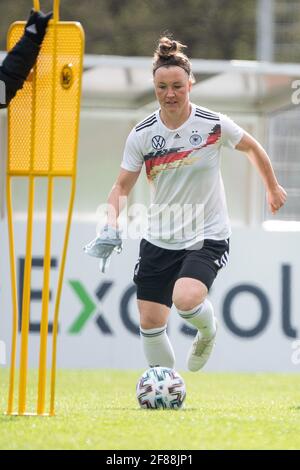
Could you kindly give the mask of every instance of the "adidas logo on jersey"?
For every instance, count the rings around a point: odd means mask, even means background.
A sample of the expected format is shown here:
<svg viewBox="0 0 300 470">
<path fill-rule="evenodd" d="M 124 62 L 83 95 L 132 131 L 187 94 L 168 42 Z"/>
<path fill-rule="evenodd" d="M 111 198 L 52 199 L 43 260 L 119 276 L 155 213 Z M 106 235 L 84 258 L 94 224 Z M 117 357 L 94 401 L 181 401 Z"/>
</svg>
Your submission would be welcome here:
<svg viewBox="0 0 300 470">
<path fill-rule="evenodd" d="M 177 139 L 181 138 L 181 136 L 177 133 L 174 138 Z"/>
</svg>

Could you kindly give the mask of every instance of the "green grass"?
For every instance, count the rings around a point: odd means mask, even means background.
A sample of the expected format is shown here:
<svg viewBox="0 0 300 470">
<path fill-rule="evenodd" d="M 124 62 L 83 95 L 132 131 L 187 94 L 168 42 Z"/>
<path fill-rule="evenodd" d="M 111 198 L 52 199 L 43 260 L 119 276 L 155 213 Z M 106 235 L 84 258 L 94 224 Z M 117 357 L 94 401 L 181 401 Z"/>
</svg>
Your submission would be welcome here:
<svg viewBox="0 0 300 470">
<path fill-rule="evenodd" d="M 185 409 L 177 411 L 169 410 L 140 410 L 135 399 L 135 384 L 140 374 L 136 371 L 102 371 L 60 371 L 58 375 L 57 394 L 57 416 L 53 418 L 29 417 L 10 417 L 0 414 L 0 449 L 104 449 L 108 450 L 135 449 L 161 450 L 168 449 L 300 449 L 300 375 L 262 374 L 234 374 L 182 373 L 187 386 L 187 397 Z M 0 368 L 0 409 L 4 412 L 6 404 L 7 373 Z"/>
</svg>

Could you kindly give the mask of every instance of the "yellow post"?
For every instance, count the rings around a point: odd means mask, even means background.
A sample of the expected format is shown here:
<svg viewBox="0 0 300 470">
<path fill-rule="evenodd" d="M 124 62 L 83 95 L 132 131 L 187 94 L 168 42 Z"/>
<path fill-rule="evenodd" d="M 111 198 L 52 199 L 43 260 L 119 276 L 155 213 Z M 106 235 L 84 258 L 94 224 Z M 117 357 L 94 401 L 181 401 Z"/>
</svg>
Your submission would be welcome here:
<svg viewBox="0 0 300 470">
<path fill-rule="evenodd" d="M 57 292 L 54 314 L 53 330 L 52 353 L 51 378 L 50 405 L 50 416 L 54 416 L 55 412 L 55 399 L 56 377 L 57 348 L 57 336 L 58 330 L 59 310 L 62 287 L 64 270 L 65 266 L 67 250 L 69 236 L 71 225 L 73 207 L 74 203 L 75 195 L 76 180 L 74 178 L 72 182 L 71 192 L 68 213 L 65 236 L 64 242 L 63 251 L 61 262 L 61 268 L 59 276 Z"/>
<path fill-rule="evenodd" d="M 29 332 L 30 310 L 30 297 L 31 275 L 32 249 L 33 223 L 34 193 L 34 178 L 30 176 L 29 185 L 28 211 L 27 220 L 27 229 L 26 252 L 24 276 L 23 298 L 22 307 L 22 319 L 21 342 L 20 365 L 19 399 L 19 414 L 25 414 L 26 412 L 27 379 L 28 369 L 28 342 Z"/>
<path fill-rule="evenodd" d="M 12 295 L 12 307 L 13 309 L 12 314 L 13 318 L 12 325 L 12 337 L 11 356 L 10 379 L 7 413 L 8 414 L 13 414 L 14 398 L 15 375 L 16 363 L 17 345 L 18 323 L 18 306 L 17 295 L 16 272 L 15 264 L 14 259 L 15 259 L 14 236 L 13 228 L 12 211 L 12 207 L 11 200 L 12 202 L 11 189 L 11 179 L 9 176 L 7 179 L 6 191 L 7 195 L 6 194 L 8 209 L 8 224 L 9 236 L 10 264 L 12 283 L 11 281 Z"/>
<path fill-rule="evenodd" d="M 53 192 L 53 185 L 54 183 L 52 174 L 53 166 L 53 160 L 52 157 L 49 161 L 48 174 L 48 187 L 46 225 L 45 250 L 44 255 L 44 278 L 43 283 L 42 306 L 40 338 L 39 380 L 38 383 L 38 390 L 37 413 L 41 415 L 45 413 L 46 389 L 47 371 L 47 350 L 48 328 L 48 310 L 49 304 L 50 282 L 51 256 L 51 242 L 52 220 Z M 53 44 L 54 44 L 53 65 L 53 79 L 51 85 L 51 97 L 52 95 L 51 108 L 50 137 L 50 155 L 53 155 L 53 147 L 55 127 L 55 108 L 56 88 L 55 84 L 57 56 L 57 23 L 59 20 L 57 11 L 54 17 Z"/>
<path fill-rule="evenodd" d="M 51 256 L 51 239 L 52 217 L 53 183 L 53 177 L 50 175 L 48 185 L 47 211 L 46 224 L 45 251 L 44 256 L 44 275 L 43 282 L 42 305 L 40 336 L 40 350 L 39 371 L 38 394 L 37 414 L 45 414 L 46 386 L 47 362 L 47 349 L 48 327 L 48 316 L 49 304 L 50 282 Z"/>
<path fill-rule="evenodd" d="M 59 20 L 59 14 L 60 0 L 54 0 L 53 7 L 53 18 L 55 22 L 58 22 Z M 40 4 L 39 0 L 33 0 L 33 6 L 36 11 L 40 10 Z"/>
<path fill-rule="evenodd" d="M 33 170 L 33 163 L 31 158 L 29 169 L 29 181 L 28 202 L 27 225 L 26 253 L 25 262 L 23 288 L 22 311 L 21 343 L 20 362 L 19 396 L 19 406 L 18 411 L 20 415 L 27 413 L 26 412 L 27 383 L 28 369 L 28 342 L 29 334 L 30 312 L 31 273 L 32 257 L 33 218 L 34 206 L 34 179 L 31 174 Z M 32 115 L 30 130 L 31 150 L 33 154 L 35 151 L 35 145 L 36 141 L 35 137 L 36 127 L 36 116 L 34 111 Z M 33 111 L 36 106 L 36 95 L 35 91 L 36 83 L 36 77 L 34 75 L 32 85 L 32 98 L 31 103 Z"/>
<path fill-rule="evenodd" d="M 59 0 L 54 0 L 53 8 L 54 12 L 53 19 L 50 23 L 33 75 L 33 79 L 28 80 L 9 107 L 8 134 L 7 193 L 8 227 L 9 231 L 13 318 L 11 365 L 7 414 L 14 414 L 14 397 L 18 318 L 12 197 L 11 182 L 12 178 L 27 177 L 29 182 L 26 250 L 22 307 L 22 321 L 20 361 L 19 404 L 17 414 L 22 415 L 27 414 L 27 402 L 28 349 L 29 337 L 31 276 L 34 207 L 34 191 L 36 178 L 47 177 L 48 183 L 44 253 L 42 305 L 41 312 L 38 390 L 37 393 L 37 415 L 46 415 L 47 365 L 47 350 L 50 282 L 53 199 L 56 178 L 64 178 L 71 179 L 71 190 L 63 249 L 60 266 L 54 313 L 51 376 L 51 388 L 49 414 L 54 416 L 55 404 L 55 383 L 59 308 L 75 192 L 76 167 L 79 121 L 84 34 L 80 23 L 59 21 Z M 24 22 L 17 22 L 10 28 L 7 47 L 12 48 L 23 33 Z M 40 10 L 40 1 L 34 0 L 33 5 L 36 10 Z"/>
</svg>

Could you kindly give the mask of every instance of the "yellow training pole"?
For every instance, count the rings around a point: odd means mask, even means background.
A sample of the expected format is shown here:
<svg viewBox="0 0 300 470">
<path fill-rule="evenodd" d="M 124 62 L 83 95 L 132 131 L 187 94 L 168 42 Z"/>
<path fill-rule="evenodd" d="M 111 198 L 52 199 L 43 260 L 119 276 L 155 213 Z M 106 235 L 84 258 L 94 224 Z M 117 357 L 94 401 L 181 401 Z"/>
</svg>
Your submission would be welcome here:
<svg viewBox="0 0 300 470">
<path fill-rule="evenodd" d="M 53 177 L 50 177 L 49 182 L 47 204 L 46 231 L 44 261 L 44 275 L 43 282 L 42 305 L 41 322 L 40 333 L 40 347 L 39 370 L 38 393 L 37 414 L 41 415 L 45 413 L 46 382 L 47 370 L 47 350 L 48 328 L 49 297 L 50 287 L 51 252 L 52 215 L 53 195 Z"/>
<path fill-rule="evenodd" d="M 35 150 L 35 114 L 33 112 L 31 126 L 31 156 L 29 174 L 28 206 L 27 221 L 27 229 L 26 250 L 24 274 L 22 309 L 21 347 L 20 360 L 19 400 L 19 414 L 26 414 L 26 408 L 27 386 L 28 366 L 28 344 L 29 334 L 30 312 L 31 288 L 31 276 L 32 254 L 33 221 L 34 203 L 34 176 L 31 174 L 33 170 L 33 157 Z M 35 92 L 32 95 L 32 108 L 35 109 L 36 105 L 36 101 Z M 36 78 L 34 73 L 33 82 L 33 91 L 36 87 Z"/>
<path fill-rule="evenodd" d="M 59 276 L 54 315 L 53 329 L 52 348 L 51 380 L 50 401 L 50 416 L 54 416 L 55 412 L 55 396 L 56 374 L 57 352 L 57 339 L 58 329 L 59 311 L 62 288 L 64 273 L 66 258 L 68 244 L 71 225 L 73 208 L 75 196 L 76 183 L 75 176 L 72 179 L 72 183 L 70 199 L 64 242 L 63 250 L 60 269 Z"/>
<path fill-rule="evenodd" d="M 53 190 L 54 182 L 52 174 L 53 166 L 53 159 L 50 157 L 48 172 L 49 174 L 48 181 L 47 212 L 46 221 L 45 250 L 44 255 L 44 278 L 43 283 L 42 306 L 40 340 L 39 378 L 38 387 L 37 414 L 41 415 L 45 413 L 46 394 L 47 370 L 47 349 L 48 331 L 50 279 L 51 261 L 51 245 L 52 223 L 53 195 Z M 57 37 L 57 30 L 56 25 L 59 20 L 59 10 L 57 9 L 55 13 L 54 18 L 53 47 L 54 51 L 52 82 L 51 84 L 52 90 L 50 137 L 50 155 L 53 155 L 53 146 L 55 127 L 55 112 L 56 92 L 55 79 L 56 75 Z M 55 7 L 59 8 L 59 1 L 57 6 Z"/>
<path fill-rule="evenodd" d="M 9 110 L 7 184 L 7 196 L 13 305 L 13 323 L 12 358 L 8 410 L 13 414 L 15 372 L 16 364 L 15 355 L 18 332 L 18 309 L 15 266 L 11 177 L 26 177 L 29 183 L 27 215 L 27 234 L 22 306 L 22 323 L 20 361 L 19 404 L 16 415 L 27 415 L 26 402 L 28 366 L 28 352 L 30 313 L 31 270 L 33 250 L 32 244 L 33 238 L 35 185 L 36 178 L 47 178 L 48 184 L 44 249 L 43 282 L 40 328 L 39 370 L 36 415 L 46 415 L 47 364 L 49 301 L 51 271 L 52 219 L 55 179 L 63 177 L 71 180 L 71 191 L 55 302 L 53 327 L 51 377 L 50 414 L 54 412 L 58 322 L 60 302 L 75 195 L 75 187 L 81 84 L 83 64 L 84 33 L 80 24 L 75 22 L 59 22 L 59 0 L 53 0 L 53 16 L 32 76 L 25 83 L 23 88 L 14 99 Z M 10 29 L 7 47 L 12 48 L 24 31 L 24 22 L 16 22 Z M 40 10 L 40 1 L 33 0 L 34 10 Z"/>
<path fill-rule="evenodd" d="M 55 22 L 59 21 L 59 14 L 60 0 L 54 0 L 53 5 L 53 18 Z M 39 0 L 33 0 L 33 6 L 36 11 L 40 10 L 40 4 Z"/>
<path fill-rule="evenodd" d="M 53 19 L 56 24 L 59 20 L 59 12 L 60 4 L 60 0 L 54 0 L 53 5 Z"/>
<path fill-rule="evenodd" d="M 10 261 L 11 279 L 12 301 L 13 314 L 12 315 L 12 333 L 11 356 L 11 363 L 9 387 L 9 394 L 8 401 L 7 414 L 13 414 L 14 408 L 14 396 L 15 378 L 16 362 L 17 346 L 18 324 L 18 313 L 17 290 L 15 258 L 14 235 L 13 227 L 12 206 L 11 177 L 8 177 L 7 181 L 6 190 L 8 221 L 9 239 Z"/>
<path fill-rule="evenodd" d="M 19 414 L 26 414 L 27 377 L 28 373 L 28 342 L 29 332 L 30 310 L 31 275 L 32 253 L 33 216 L 34 204 L 34 178 L 30 175 L 29 180 L 28 211 L 27 218 L 27 229 L 26 252 L 24 276 L 22 312 L 21 349 L 20 358 L 20 372 L 19 395 Z"/>
<path fill-rule="evenodd" d="M 57 339 L 58 331 L 59 311 L 62 288 L 68 243 L 69 239 L 75 195 L 76 187 L 76 149 L 74 149 L 75 153 L 73 155 L 71 177 L 71 192 L 68 213 L 65 235 L 64 243 L 61 262 L 56 298 L 54 313 L 52 345 L 51 383 L 50 396 L 50 416 L 55 416 L 55 399 L 56 381 L 57 359 Z M 83 67 L 83 40 L 81 44 L 82 49 L 80 54 L 81 58 L 79 67 L 80 87 L 81 89 L 81 82 Z M 75 133 L 78 139 L 79 129 L 79 119 L 77 119 Z M 76 111 L 78 116 L 80 112 L 80 100 L 77 100 L 77 107 Z M 54 19 L 56 13 L 54 10 Z"/>
</svg>

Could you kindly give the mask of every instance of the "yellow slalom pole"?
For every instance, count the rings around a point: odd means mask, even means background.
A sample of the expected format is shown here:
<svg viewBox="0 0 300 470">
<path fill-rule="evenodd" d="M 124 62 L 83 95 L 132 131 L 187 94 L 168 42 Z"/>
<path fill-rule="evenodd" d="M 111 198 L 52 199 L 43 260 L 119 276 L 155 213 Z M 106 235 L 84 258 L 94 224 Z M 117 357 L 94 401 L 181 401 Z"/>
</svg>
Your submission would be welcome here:
<svg viewBox="0 0 300 470">
<path fill-rule="evenodd" d="M 54 158 L 50 158 L 49 174 L 48 181 L 47 214 L 46 221 L 45 251 L 44 256 L 44 279 L 43 284 L 42 307 L 40 339 L 39 379 L 38 388 L 37 414 L 41 415 L 45 413 L 46 390 L 47 374 L 47 349 L 48 331 L 50 279 L 51 263 L 51 245 L 52 223 L 53 197 L 53 189 L 54 183 L 53 176 L 51 176 L 53 167 L 52 164 Z M 59 2 L 54 2 L 54 8 L 56 8 L 54 15 L 54 56 L 53 61 L 54 67 L 52 83 L 52 107 L 50 133 L 50 155 L 53 155 L 53 150 L 55 126 L 55 121 L 56 83 L 55 81 L 57 64 L 57 32 L 56 25 L 59 18 Z"/>
<path fill-rule="evenodd" d="M 59 21 L 59 14 L 60 0 L 54 0 L 53 5 L 53 17 L 54 21 Z M 40 4 L 39 0 L 33 0 L 33 6 L 36 11 L 40 10 Z"/>
<path fill-rule="evenodd" d="M 57 341 L 58 331 L 59 311 L 62 288 L 66 259 L 68 245 L 71 225 L 76 188 L 76 154 L 73 155 L 73 167 L 71 177 L 71 191 L 68 212 L 65 234 L 62 256 L 61 261 L 55 306 L 54 315 L 53 327 L 52 350 L 51 380 L 50 399 L 50 416 L 55 416 L 55 401 L 56 381 L 57 359 Z M 77 119 L 76 131 L 76 135 L 78 138 L 79 128 L 79 122 Z M 80 107 L 80 100 L 78 100 L 77 107 L 77 112 L 79 115 Z M 82 77 L 82 60 L 81 58 L 80 73 Z"/>
<path fill-rule="evenodd" d="M 27 229 L 26 252 L 24 275 L 23 293 L 22 312 L 21 348 L 20 361 L 20 372 L 19 395 L 19 414 L 26 414 L 27 377 L 28 373 L 28 341 L 29 333 L 30 311 L 31 274 L 32 254 L 32 244 L 33 222 L 34 198 L 34 177 L 30 175 L 29 180 L 28 211 L 27 218 Z"/>
<path fill-rule="evenodd" d="M 45 241 L 44 264 L 44 277 L 43 282 L 42 305 L 40 336 L 40 348 L 39 371 L 38 394 L 37 414 L 40 415 L 45 414 L 46 381 L 47 371 L 47 350 L 48 328 L 49 297 L 50 287 L 51 254 L 51 244 L 52 222 L 53 191 L 53 177 L 50 176 L 49 181 L 47 204 L 46 233 Z"/>
<path fill-rule="evenodd" d="M 38 415 L 45 415 L 47 396 L 47 364 L 49 301 L 51 273 L 52 218 L 55 178 L 60 177 L 71 178 L 70 198 L 63 245 L 54 311 L 51 372 L 50 414 L 55 415 L 55 392 L 58 322 L 60 302 L 75 195 L 76 159 L 78 133 L 82 64 L 82 57 L 84 38 L 81 26 L 77 24 L 59 23 L 59 0 L 53 0 L 53 19 L 50 25 L 48 39 L 45 43 L 31 82 L 26 83 L 23 91 L 19 93 L 11 107 L 8 131 L 9 139 L 9 155 L 7 171 L 7 199 L 12 287 L 13 321 L 10 384 L 8 406 L 8 413 L 14 414 L 14 401 L 18 400 L 17 415 L 27 415 L 26 403 L 28 371 L 31 277 L 33 246 L 35 183 L 35 177 L 48 177 L 48 186 L 46 228 L 44 246 L 44 258 L 43 287 L 40 338 L 38 390 L 36 410 Z M 22 323 L 21 334 L 19 396 L 15 396 L 16 355 L 18 335 L 19 317 L 18 311 L 14 241 L 12 190 L 12 177 L 26 176 L 28 181 L 28 190 L 26 250 L 22 305 Z M 7 38 L 11 47 L 23 32 L 20 24 L 15 24 Z M 40 1 L 33 0 L 34 10 L 40 10 Z M 47 99 L 44 103 L 44 86 L 47 86 Z M 72 104 L 77 100 L 76 116 Z M 47 129 L 47 139 L 43 137 L 46 123 Z M 41 118 L 45 115 L 45 122 L 41 125 Z M 67 116 L 62 112 L 65 108 Z M 41 110 L 45 107 L 45 114 Z M 58 33 L 60 40 L 58 44 Z"/>
<path fill-rule="evenodd" d="M 54 22 L 58 22 L 59 20 L 59 12 L 60 4 L 60 0 L 54 0 L 53 5 L 53 18 Z"/>
<path fill-rule="evenodd" d="M 66 226 L 64 242 L 59 275 L 55 306 L 54 312 L 52 346 L 52 353 L 51 376 L 50 403 L 50 416 L 55 416 L 55 397 L 56 381 L 57 359 L 57 340 L 58 332 L 59 310 L 64 274 L 68 244 L 72 218 L 75 195 L 76 183 L 75 173 L 76 167 L 74 155 L 73 170 L 71 177 L 72 181 L 70 199 Z M 59 0 L 54 0 L 54 22 L 59 21 Z M 78 124 L 77 122 L 76 134 L 78 137 Z M 79 102 L 77 111 L 79 112 Z"/>
<path fill-rule="evenodd" d="M 8 220 L 9 240 L 10 259 L 11 281 L 12 303 L 12 333 L 11 356 L 11 366 L 10 373 L 9 392 L 7 414 L 13 414 L 14 404 L 15 373 L 16 365 L 17 344 L 18 324 L 18 313 L 17 290 L 16 275 L 15 258 L 14 235 L 13 225 L 12 208 L 11 178 L 9 175 L 7 178 L 6 192 Z"/>
<path fill-rule="evenodd" d="M 35 152 L 35 115 L 34 113 L 31 124 L 31 153 L 29 179 L 28 200 L 27 227 L 26 251 L 23 288 L 22 311 L 21 343 L 20 362 L 19 398 L 18 413 L 21 415 L 26 413 L 27 384 L 28 368 L 28 349 L 30 314 L 31 286 L 32 247 L 33 231 L 34 196 L 35 181 L 32 173 L 33 169 L 33 164 Z M 32 94 L 32 109 L 35 109 L 36 105 L 36 100 L 35 93 Z M 33 89 L 36 90 L 36 77 L 34 73 L 33 80 Z"/>
<path fill-rule="evenodd" d="M 70 199 L 67 220 L 64 243 L 62 256 L 60 268 L 56 299 L 54 314 L 53 330 L 52 349 L 51 381 L 50 402 L 50 416 L 55 416 L 55 396 L 56 380 L 57 346 L 58 323 L 59 317 L 59 311 L 62 288 L 66 258 L 71 224 L 72 220 L 72 215 L 74 203 L 76 186 L 75 175 L 72 175 L 72 183 Z"/>
</svg>

